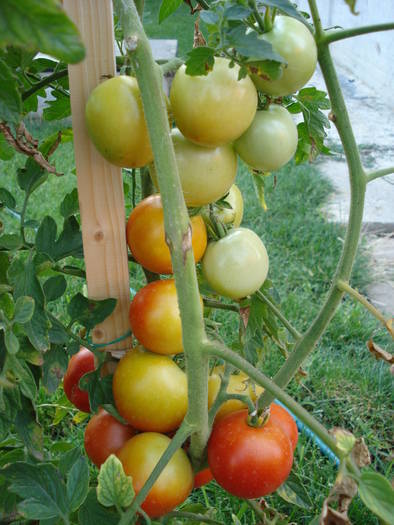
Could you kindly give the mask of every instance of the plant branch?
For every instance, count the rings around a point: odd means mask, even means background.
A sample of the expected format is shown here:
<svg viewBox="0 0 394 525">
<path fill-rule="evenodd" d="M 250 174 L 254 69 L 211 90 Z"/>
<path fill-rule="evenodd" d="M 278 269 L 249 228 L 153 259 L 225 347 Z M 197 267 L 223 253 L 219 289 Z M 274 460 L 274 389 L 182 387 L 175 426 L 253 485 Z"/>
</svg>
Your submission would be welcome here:
<svg viewBox="0 0 394 525">
<path fill-rule="evenodd" d="M 184 63 L 182 59 L 176 57 L 160 65 L 163 75 L 176 72 L 183 64 Z"/>
<path fill-rule="evenodd" d="M 68 72 L 67 67 L 66 69 L 59 71 L 53 73 L 45 77 L 41 80 L 34 84 L 31 88 L 27 90 L 22 93 L 22 100 L 25 100 L 38 91 L 44 87 L 49 85 L 53 82 L 67 76 Z"/>
<path fill-rule="evenodd" d="M 253 10 L 253 14 L 256 21 L 258 25 L 262 32 L 266 31 L 264 20 L 258 10 L 257 3 L 256 5 L 256 0 L 248 0 L 249 7 Z"/>
<path fill-rule="evenodd" d="M 95 353 L 97 353 L 97 348 L 93 345 L 91 345 L 88 341 L 83 339 L 78 336 L 72 331 L 70 327 L 68 327 L 64 326 L 62 322 L 57 319 L 51 312 L 47 311 L 46 312 L 46 313 L 51 322 L 56 325 L 61 327 L 69 336 L 72 339 L 76 342 L 77 342 L 82 346 L 90 350 Z"/>
<path fill-rule="evenodd" d="M 377 24 L 340 30 L 327 32 L 324 37 L 324 43 L 329 44 L 341 40 L 361 35 L 370 33 L 390 30 L 394 30 L 394 22 L 388 22 L 390 23 Z"/>
<path fill-rule="evenodd" d="M 265 294 L 259 290 L 256 292 L 256 296 L 264 303 L 265 303 L 272 312 L 282 323 L 296 340 L 301 338 L 302 336 L 291 324 L 286 318 L 275 304 L 271 302 Z"/>
<path fill-rule="evenodd" d="M 211 308 L 225 310 L 232 311 L 238 313 L 239 313 L 239 306 L 236 304 L 231 304 L 223 303 L 219 301 L 212 299 L 204 297 L 203 300 L 204 306 Z"/>
<path fill-rule="evenodd" d="M 368 183 L 378 178 L 386 176 L 394 173 L 394 166 L 391 166 L 391 167 L 380 169 L 366 174 L 367 183 Z"/>
<path fill-rule="evenodd" d="M 86 278 L 86 273 L 84 270 L 74 267 L 62 267 L 58 265 L 53 265 L 51 269 L 59 273 L 61 273 L 67 275 L 75 276 L 83 278 Z"/>
<path fill-rule="evenodd" d="M 143 16 L 145 0 L 134 0 L 135 4 L 138 14 L 139 15 L 141 20 L 142 20 Z"/>
<path fill-rule="evenodd" d="M 339 279 L 337 282 L 337 287 L 344 292 L 345 292 L 360 303 L 373 315 L 382 323 L 389 332 L 394 339 L 394 332 L 388 321 L 381 312 L 370 303 L 365 297 L 343 280 Z"/>
</svg>

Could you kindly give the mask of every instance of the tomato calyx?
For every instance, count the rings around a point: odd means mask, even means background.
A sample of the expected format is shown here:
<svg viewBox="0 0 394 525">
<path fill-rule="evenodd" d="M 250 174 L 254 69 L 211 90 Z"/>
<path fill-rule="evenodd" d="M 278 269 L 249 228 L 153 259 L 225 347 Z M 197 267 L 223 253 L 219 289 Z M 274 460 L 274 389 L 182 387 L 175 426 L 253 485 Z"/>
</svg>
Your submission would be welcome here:
<svg viewBox="0 0 394 525">
<path fill-rule="evenodd" d="M 270 418 L 270 409 L 271 408 L 267 407 L 261 411 L 256 408 L 251 413 L 249 410 L 249 413 L 247 417 L 247 424 L 252 427 L 257 428 L 261 428 L 265 426 L 268 422 Z"/>
</svg>

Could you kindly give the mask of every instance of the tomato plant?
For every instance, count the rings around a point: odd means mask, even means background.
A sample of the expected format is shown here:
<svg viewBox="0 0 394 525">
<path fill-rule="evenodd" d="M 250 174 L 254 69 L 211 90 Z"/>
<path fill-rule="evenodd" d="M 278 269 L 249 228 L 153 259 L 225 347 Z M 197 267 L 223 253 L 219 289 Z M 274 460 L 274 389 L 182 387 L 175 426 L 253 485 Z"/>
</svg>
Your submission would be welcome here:
<svg viewBox="0 0 394 525">
<path fill-rule="evenodd" d="M 243 211 L 244 207 L 242 194 L 240 190 L 237 185 L 233 184 L 230 189 L 224 200 L 231 208 L 227 208 L 223 207 L 218 210 L 217 214 L 220 220 L 225 224 L 232 224 L 235 228 L 239 227 L 242 221 L 243 215 Z"/>
<path fill-rule="evenodd" d="M 178 449 L 151 488 L 141 507 L 151 517 L 158 517 L 168 513 L 185 500 L 193 488 L 193 472 L 188 458 L 184 450 Z M 133 483 L 136 494 L 140 491 L 153 469 L 170 443 L 170 438 L 162 434 L 154 432 L 144 432 L 130 439 L 120 450 L 117 454 L 121 461 L 126 474 L 132 476 Z"/>
<path fill-rule="evenodd" d="M 123 424 L 116 419 L 104 409 L 99 409 L 98 413 L 92 416 L 85 429 L 84 438 L 84 444 L 85 450 L 89 458 L 97 467 L 101 466 L 111 454 L 116 454 L 130 438 L 134 436 L 136 432 L 132 427 Z"/>
<path fill-rule="evenodd" d="M 95 366 L 94 354 L 86 348 L 81 348 L 76 354 L 71 357 L 67 369 L 63 379 L 63 385 L 64 391 L 68 399 L 81 411 L 89 413 L 90 411 L 88 392 L 79 388 L 79 382 L 83 375 L 94 370 Z"/>
<path fill-rule="evenodd" d="M 239 71 L 239 66 L 229 67 L 230 60 L 216 57 L 213 69 L 205 76 L 187 76 L 185 65 L 178 69 L 171 86 L 170 97 L 171 106 L 176 123 L 182 134 L 190 140 L 199 144 L 213 147 L 231 142 L 240 136 L 248 127 L 252 121 L 257 108 L 257 95 L 256 90 L 251 79 L 247 76 L 241 80 L 238 79 Z"/>
<path fill-rule="evenodd" d="M 172 274 L 172 267 L 170 251 L 166 243 L 164 226 L 163 211 L 160 195 L 156 194 L 148 197 L 141 201 L 133 210 L 128 220 L 126 229 L 128 245 L 132 254 L 139 263 L 145 268 L 153 272 L 161 274 Z M 192 231 L 192 243 L 195 260 L 197 263 L 201 258 L 205 251 L 207 243 L 207 236 L 205 224 L 201 216 L 195 214 L 190 220 Z"/>
<path fill-rule="evenodd" d="M 289 161 L 293 156 L 297 148 L 297 142 L 298 136 L 296 126 L 289 112 L 282 106 L 275 104 L 271 104 L 266 110 L 258 111 L 252 123 L 245 133 L 235 142 L 235 148 L 241 158 L 250 166 L 256 169 L 264 171 L 273 171 L 277 170 Z"/>
<path fill-rule="evenodd" d="M 133 428 L 143 431 L 168 432 L 177 428 L 181 423 L 186 413 L 187 407 L 187 382 L 186 375 L 170 357 L 143 351 L 137 348 L 126 353 L 119 363 L 115 371 L 113 379 L 113 393 L 116 406 L 121 416 L 127 420 Z"/>
<path fill-rule="evenodd" d="M 217 241 L 209 243 L 202 262 L 202 270 L 210 286 L 219 294 L 235 299 L 239 299 L 253 293 L 261 287 L 267 276 L 269 263 L 267 251 L 260 238 L 251 230 L 241 227 L 232 230 L 224 237 Z"/>
<path fill-rule="evenodd" d="M 229 414 L 214 425 L 208 444 L 208 460 L 209 466 L 216 481 L 226 490 L 236 496 L 250 499 L 264 496 L 273 492 L 288 478 L 293 462 L 293 454 L 290 440 L 280 427 L 269 421 L 262 427 L 252 427 L 247 423 L 248 414 L 247 410 L 241 410 Z"/>
</svg>

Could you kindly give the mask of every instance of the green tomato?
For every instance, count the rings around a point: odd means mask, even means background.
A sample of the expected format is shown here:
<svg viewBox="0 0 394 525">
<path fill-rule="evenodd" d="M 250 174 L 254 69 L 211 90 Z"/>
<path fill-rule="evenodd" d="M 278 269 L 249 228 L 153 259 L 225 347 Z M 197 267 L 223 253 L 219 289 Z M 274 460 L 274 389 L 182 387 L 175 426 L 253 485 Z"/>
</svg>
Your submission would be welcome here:
<svg viewBox="0 0 394 525">
<path fill-rule="evenodd" d="M 232 224 L 235 228 L 239 227 L 242 221 L 243 215 L 243 209 L 244 207 L 242 194 L 239 188 L 234 183 L 230 189 L 224 200 L 226 202 L 231 206 L 231 209 L 227 208 L 221 208 L 217 213 L 219 219 L 225 224 Z"/>
<path fill-rule="evenodd" d="M 254 117 L 257 107 L 257 93 L 253 83 L 249 77 L 238 80 L 239 66 L 229 67 L 230 62 L 228 59 L 215 57 L 214 69 L 205 76 L 193 76 L 187 75 L 185 65 L 178 69 L 172 84 L 170 94 L 170 100 L 173 113 L 177 126 L 185 137 L 194 142 L 203 145 L 213 147 L 231 142 L 237 138 L 247 129 Z"/>
<path fill-rule="evenodd" d="M 185 200 L 187 206 L 193 207 L 202 206 L 213 202 L 221 198 L 228 192 L 236 177 L 237 165 L 237 156 L 232 146 L 228 144 L 212 148 L 203 147 L 191 142 L 182 135 L 178 129 L 173 129 L 171 132 L 180 179 Z M 149 171 L 156 186 L 158 189 L 157 176 L 153 164 Z"/>
<path fill-rule="evenodd" d="M 226 236 L 218 241 L 209 243 L 202 262 L 202 269 L 205 277 L 212 289 L 224 296 L 234 299 L 239 299 L 255 292 L 261 287 L 267 276 L 269 265 L 268 255 L 265 246 L 259 237 L 251 230 L 242 227 L 233 230 Z"/>
<path fill-rule="evenodd" d="M 274 22 L 272 30 L 263 34 L 261 38 L 271 43 L 274 50 L 278 53 L 286 60 L 287 64 L 283 66 L 283 72 L 279 79 L 271 80 L 253 73 L 251 77 L 256 87 L 263 92 L 276 97 L 288 95 L 297 91 L 303 87 L 312 76 L 316 68 L 317 60 L 317 49 L 315 41 L 311 33 L 303 23 L 293 18 L 285 16 L 276 16 Z"/>
<path fill-rule="evenodd" d="M 249 129 L 233 144 L 241 159 L 253 168 L 264 171 L 274 171 L 278 169 L 288 162 L 293 156 L 296 150 L 298 138 L 297 128 L 290 114 L 284 107 L 272 103 L 266 110 L 258 111 Z"/>
</svg>

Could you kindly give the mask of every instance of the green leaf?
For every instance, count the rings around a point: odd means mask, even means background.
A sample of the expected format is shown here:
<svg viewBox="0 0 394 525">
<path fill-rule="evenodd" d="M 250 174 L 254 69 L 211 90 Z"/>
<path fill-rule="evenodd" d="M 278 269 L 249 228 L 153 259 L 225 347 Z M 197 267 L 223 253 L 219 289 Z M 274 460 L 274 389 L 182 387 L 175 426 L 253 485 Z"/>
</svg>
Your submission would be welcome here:
<svg viewBox="0 0 394 525">
<path fill-rule="evenodd" d="M 0 188 L 0 205 L 5 206 L 13 210 L 15 209 L 16 205 L 16 201 L 12 194 L 6 189 L 4 188 Z M 1 142 L 1 137 L 2 135 L 0 133 L 0 140 Z M 1 143 L 0 145 L 0 151 L 1 149 Z M 0 159 L 1 157 L 1 152 L 0 154 Z M 2 159 L 5 160 L 9 160 L 7 159 Z"/>
<path fill-rule="evenodd" d="M 43 288 L 46 299 L 48 302 L 53 301 L 60 298 L 64 293 L 67 287 L 67 283 L 65 277 L 62 275 L 58 275 L 48 279 L 44 284 Z"/>
<path fill-rule="evenodd" d="M 17 79 L 12 71 L 4 61 L 5 60 L 0 59 L 0 120 L 14 124 L 18 124 L 20 120 L 20 114 L 22 110 L 22 102 L 17 83 Z M 2 34 L 1 25 L 2 27 L 1 18 L 1 4 L 0 7 L 0 36 Z M 0 43 L 1 41 L 1 36 L 0 37 Z"/>
<path fill-rule="evenodd" d="M 0 3 L 0 48 L 9 45 L 17 45 L 32 50 L 37 50 L 69 63 L 77 63 L 85 57 L 85 50 L 76 27 L 66 15 L 64 11 L 56 0 L 7 0 Z"/>
<path fill-rule="evenodd" d="M 23 245 L 23 241 L 21 237 L 17 234 L 5 234 L 0 237 L 0 247 L 11 251 L 16 250 L 17 250 Z"/>
<path fill-rule="evenodd" d="M 274 50 L 270 42 L 267 41 L 255 31 L 251 31 L 247 32 L 247 28 L 243 24 L 239 24 L 225 34 L 225 44 L 230 47 L 234 47 L 239 54 L 247 58 L 248 62 L 269 60 L 268 61 L 278 62 L 278 69 L 281 64 L 286 63 L 285 59 Z"/>
<path fill-rule="evenodd" d="M 27 399 L 22 397 L 22 408 L 18 413 L 15 420 L 15 429 L 29 452 L 33 457 L 41 461 L 43 460 L 43 429 L 37 422 L 34 408 L 31 402 Z"/>
<path fill-rule="evenodd" d="M 355 11 L 356 5 L 357 0 L 345 0 L 345 2 L 349 7 L 350 10 L 353 15 L 358 15 L 359 13 Z"/>
<path fill-rule="evenodd" d="M 193 76 L 203 75 L 207 75 L 213 68 L 214 64 L 214 57 L 215 49 L 208 47 L 197 47 L 188 53 L 188 58 L 185 63 L 186 67 L 186 74 Z"/>
<path fill-rule="evenodd" d="M 63 217 L 66 218 L 77 213 L 79 210 L 78 192 L 76 187 L 70 193 L 66 194 L 60 206 L 60 212 Z"/>
<path fill-rule="evenodd" d="M 67 495 L 71 511 L 76 511 L 86 499 L 89 487 L 89 469 L 87 461 L 85 457 L 79 457 L 72 467 L 68 475 L 66 488 L 67 490 Z"/>
<path fill-rule="evenodd" d="M 67 475 L 72 468 L 74 464 L 78 461 L 81 456 L 81 449 L 78 447 L 73 447 L 65 452 L 65 453 L 61 455 L 60 460 L 58 466 L 59 471 L 65 476 Z"/>
<path fill-rule="evenodd" d="M 295 4 L 289 0 L 258 0 L 258 6 L 266 6 L 276 8 L 290 16 L 297 19 L 305 24 L 306 24 L 305 18 L 301 14 L 294 6 Z"/>
<path fill-rule="evenodd" d="M 36 236 L 36 247 L 39 252 L 46 254 L 56 261 L 69 256 L 82 257 L 83 255 L 82 237 L 78 221 L 72 216 L 65 219 L 63 230 L 56 241 L 57 229 L 56 223 L 52 217 L 46 216 L 41 223 Z"/>
<path fill-rule="evenodd" d="M 19 358 L 27 362 L 36 366 L 42 366 L 44 361 L 43 354 L 34 348 L 27 337 L 21 337 L 20 340 L 20 349 L 18 353 L 18 358 Z"/>
<path fill-rule="evenodd" d="M 8 320 L 10 320 L 13 318 L 14 314 L 15 307 L 13 297 L 10 293 L 3 293 L 0 297 L 0 312 L 2 311 L 5 315 Z"/>
<path fill-rule="evenodd" d="M 9 160 L 13 158 L 15 154 L 15 150 L 14 149 L 6 140 L 3 133 L 0 130 L 0 159 L 5 161 Z"/>
<path fill-rule="evenodd" d="M 23 500 L 18 506 L 19 510 L 26 519 L 37 520 L 68 516 L 68 505 L 65 485 L 56 469 L 52 464 L 44 463 L 34 465 L 23 462 L 17 462 L 5 468 L 3 472 L 11 482 L 8 488 L 11 492 L 18 494 Z"/>
<path fill-rule="evenodd" d="M 0 252 L 0 283 L 3 284 L 8 284 L 7 272 L 10 265 L 10 261 L 9 254 Z"/>
<path fill-rule="evenodd" d="M 253 13 L 252 9 L 239 5 L 230 5 L 229 7 L 225 8 L 224 12 L 224 16 L 226 19 L 231 21 L 236 20 L 242 20 L 247 18 Z"/>
<path fill-rule="evenodd" d="M 6 349 L 7 347 L 7 352 L 11 355 L 18 353 L 19 349 L 19 341 L 15 334 L 13 332 L 11 327 L 7 329 L 6 328 L 4 338 Z"/>
<path fill-rule="evenodd" d="M 277 489 L 276 493 L 283 499 L 291 504 L 299 507 L 305 509 L 311 509 L 312 503 L 309 495 L 301 480 L 295 473 L 291 472 L 289 478 Z"/>
<path fill-rule="evenodd" d="M 44 110 L 43 115 L 44 119 L 48 121 L 60 120 L 70 116 L 71 112 L 70 98 L 64 94 L 56 92 L 57 93 L 53 93 L 54 99 L 46 101 L 47 108 L 46 106 Z"/>
<path fill-rule="evenodd" d="M 21 189 L 28 193 L 32 193 L 47 180 L 48 176 L 48 172 L 42 168 L 30 157 L 26 162 L 24 167 L 19 169 L 17 173 L 17 177 L 18 183 Z"/>
<path fill-rule="evenodd" d="M 125 474 L 120 460 L 113 454 L 111 454 L 100 468 L 100 472 L 98 476 L 98 482 L 97 493 L 98 501 L 103 505 L 107 507 L 115 506 L 120 507 L 127 507 L 132 503 L 135 493 L 134 491 L 131 477 Z"/>
<path fill-rule="evenodd" d="M 37 394 L 37 388 L 34 377 L 28 365 L 24 361 L 13 355 L 8 354 L 5 362 L 4 369 L 6 373 L 9 380 L 19 385 L 21 391 L 23 395 L 32 400 L 34 400 Z"/>
<path fill-rule="evenodd" d="M 264 310 L 264 306 L 258 298 L 252 295 L 250 306 L 248 322 L 245 334 L 244 354 L 246 359 L 252 364 L 256 364 L 258 359 L 258 354 L 263 346 L 262 333 L 262 311 Z"/>
<path fill-rule="evenodd" d="M 256 196 L 261 206 L 264 210 L 265 211 L 267 211 L 267 205 L 265 199 L 265 178 L 264 174 L 256 173 L 252 173 L 254 187 L 255 189 Z"/>
<path fill-rule="evenodd" d="M 102 300 L 95 300 L 84 297 L 81 293 L 77 293 L 71 300 L 68 306 L 67 310 L 72 322 L 76 321 L 87 329 L 91 329 L 108 317 L 113 311 L 116 305 L 116 299 L 110 298 Z"/>
<path fill-rule="evenodd" d="M 44 355 L 44 362 L 42 370 L 43 378 L 43 385 L 50 394 L 55 392 L 63 377 L 67 369 L 68 362 L 68 358 L 67 354 L 62 346 L 52 345 L 50 349 Z"/>
<path fill-rule="evenodd" d="M 364 504 L 376 515 L 385 522 L 390 525 L 394 525 L 394 491 L 389 481 L 383 476 L 375 472 L 366 471 L 361 474 L 362 475 L 358 481 L 359 486 L 358 487 L 359 495 Z"/>
<path fill-rule="evenodd" d="M 13 321 L 19 323 L 24 324 L 31 320 L 34 312 L 35 305 L 34 298 L 27 296 L 19 296 L 15 304 L 15 309 Z"/>
<path fill-rule="evenodd" d="M 119 515 L 113 511 L 106 508 L 99 504 L 97 498 L 96 489 L 91 488 L 85 501 L 79 510 L 78 515 L 78 523 L 81 525 L 97 525 L 101 524 L 110 525 L 117 525 L 119 521 Z"/>
<path fill-rule="evenodd" d="M 161 23 L 181 6 L 183 2 L 183 0 L 162 0 L 159 11 L 159 24 Z"/>
<path fill-rule="evenodd" d="M 96 412 L 100 406 L 108 404 L 114 404 L 112 389 L 112 375 L 101 377 L 99 369 L 97 369 L 82 376 L 79 385 L 82 390 L 87 390 L 89 395 L 89 401 L 92 412 Z"/>
</svg>

